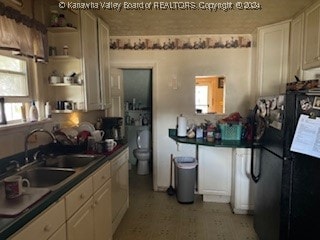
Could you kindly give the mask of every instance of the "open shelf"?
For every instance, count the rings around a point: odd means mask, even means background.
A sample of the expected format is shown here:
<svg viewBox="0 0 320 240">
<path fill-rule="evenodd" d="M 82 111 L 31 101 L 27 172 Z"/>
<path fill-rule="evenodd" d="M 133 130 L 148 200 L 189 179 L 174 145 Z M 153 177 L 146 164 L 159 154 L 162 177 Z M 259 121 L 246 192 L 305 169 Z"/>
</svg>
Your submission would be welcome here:
<svg viewBox="0 0 320 240">
<path fill-rule="evenodd" d="M 49 32 L 56 33 L 65 33 L 78 32 L 78 29 L 74 27 L 47 27 L 47 29 Z"/>
</svg>

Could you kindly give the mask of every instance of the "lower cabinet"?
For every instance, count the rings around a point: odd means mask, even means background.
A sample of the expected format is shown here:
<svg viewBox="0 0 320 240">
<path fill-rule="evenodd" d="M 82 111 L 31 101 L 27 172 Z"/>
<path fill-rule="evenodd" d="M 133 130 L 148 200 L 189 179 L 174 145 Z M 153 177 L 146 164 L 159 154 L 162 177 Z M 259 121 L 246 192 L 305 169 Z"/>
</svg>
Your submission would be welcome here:
<svg viewBox="0 0 320 240">
<path fill-rule="evenodd" d="M 67 240 L 66 231 L 66 224 L 64 224 L 47 240 Z"/>
<path fill-rule="evenodd" d="M 108 162 L 101 167 L 76 186 L 63 197 L 28 224 L 21 230 L 10 238 L 14 240 L 25 240 L 29 239 L 46 240 L 112 240 L 112 218 L 111 195 L 111 164 Z M 119 192 L 126 192 L 126 203 L 128 203 L 128 174 L 124 171 L 120 171 L 121 181 Z M 128 162 L 128 149 L 114 159 L 117 164 L 120 159 L 126 159 L 126 167 Z M 126 168 L 122 164 L 118 167 Z"/>
<path fill-rule="evenodd" d="M 73 214 L 67 221 L 67 240 L 85 240 L 89 239 L 100 240 L 107 240 L 112 239 L 111 205 L 111 184 L 110 163 L 108 162 L 82 183 L 66 196 L 66 213 L 70 212 Z M 69 210 L 68 207 L 72 209 L 77 208 L 75 212 Z"/>
<path fill-rule="evenodd" d="M 95 240 L 111 240 L 112 238 L 112 226 L 111 205 L 111 180 L 107 180 L 109 181 L 103 185 L 94 195 L 94 224 Z"/>
<path fill-rule="evenodd" d="M 199 146 L 198 153 L 198 184 L 199 194 L 203 194 L 203 201 L 208 202 L 219 202 L 226 203 L 230 202 L 231 192 L 231 185 L 232 163 L 232 148 L 222 147 L 215 147 Z"/>
<path fill-rule="evenodd" d="M 94 201 L 92 196 L 68 221 L 67 222 L 67 235 L 69 240 L 83 240 L 94 239 L 94 216 L 93 205 Z"/>
<path fill-rule="evenodd" d="M 34 220 L 28 224 L 19 232 L 10 239 L 14 240 L 18 240 L 35 239 L 39 240 L 50 239 L 58 239 L 54 237 L 56 230 L 61 231 L 57 234 L 63 239 L 66 239 L 66 234 L 65 229 L 59 229 L 65 222 L 66 219 L 65 214 L 65 201 L 63 198 L 47 210 Z"/>
<path fill-rule="evenodd" d="M 120 222 L 123 217 L 129 206 L 129 191 L 128 170 L 129 172 L 128 166 L 129 152 L 127 148 L 124 152 L 117 157 L 111 161 L 111 177 L 112 185 L 111 189 L 112 201 L 112 232 L 115 232 Z"/>
<path fill-rule="evenodd" d="M 251 165 L 251 148 L 235 148 L 233 154 L 232 167 L 233 171 L 232 178 L 232 185 L 231 204 L 233 212 L 237 214 L 247 214 L 253 212 L 254 206 L 254 183 L 251 177 L 250 171 Z"/>
</svg>

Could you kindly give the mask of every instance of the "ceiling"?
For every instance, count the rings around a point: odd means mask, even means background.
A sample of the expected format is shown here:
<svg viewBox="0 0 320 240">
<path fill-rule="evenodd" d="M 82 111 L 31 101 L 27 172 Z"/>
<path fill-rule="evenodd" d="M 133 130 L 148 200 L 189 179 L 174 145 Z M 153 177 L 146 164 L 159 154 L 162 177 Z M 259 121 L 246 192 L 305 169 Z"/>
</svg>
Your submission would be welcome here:
<svg viewBox="0 0 320 240">
<path fill-rule="evenodd" d="M 121 11 L 102 9 L 93 11 L 99 16 L 105 20 L 110 26 L 110 36 L 128 36 L 163 35 L 182 35 L 205 34 L 250 34 L 257 27 L 266 25 L 289 19 L 310 4 L 317 0 L 252 0 L 252 2 L 257 1 L 261 6 L 261 10 L 239 10 L 233 7 L 235 9 L 228 11 L 219 10 L 215 12 L 207 10 L 155 10 L 154 8 L 151 10 L 132 10 L 124 9 L 123 0 L 115 0 L 108 3 L 122 3 L 122 7 Z M 227 1 L 207 0 L 194 0 L 189 2 L 185 1 L 182 3 L 193 3 L 200 7 L 199 2 L 212 3 L 235 3 L 240 1 L 232 0 Z M 145 4 L 151 2 L 153 7 L 161 2 L 160 1 L 148 0 L 139 0 L 129 1 L 126 2 L 133 2 Z M 101 0 L 83 0 L 89 3 L 95 2 L 101 4 Z M 165 2 L 177 3 L 179 1 L 173 0 L 171 1 L 161 0 Z M 241 0 L 240 2 L 246 2 Z"/>
</svg>

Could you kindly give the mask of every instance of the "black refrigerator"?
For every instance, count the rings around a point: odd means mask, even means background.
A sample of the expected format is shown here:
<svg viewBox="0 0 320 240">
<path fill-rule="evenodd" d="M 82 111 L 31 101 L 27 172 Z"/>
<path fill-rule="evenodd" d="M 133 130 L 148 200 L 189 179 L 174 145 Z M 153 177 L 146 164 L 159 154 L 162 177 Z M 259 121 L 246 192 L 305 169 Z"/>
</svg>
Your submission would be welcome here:
<svg viewBox="0 0 320 240">
<path fill-rule="evenodd" d="M 300 115 L 308 116 L 308 118 L 315 119 L 320 116 L 320 106 L 317 105 L 320 100 L 320 92 L 306 91 L 296 91 L 294 92 L 288 92 L 283 95 L 260 98 L 257 101 L 257 105 L 254 111 L 255 137 L 255 141 L 252 147 L 252 154 L 251 175 L 255 183 L 254 228 L 260 240 L 297 239 L 320 239 L 320 154 L 312 156 L 296 152 L 290 150 Z M 319 133 L 319 143 L 320 141 L 320 131 Z M 317 129 L 315 125 L 314 132 Z"/>
</svg>

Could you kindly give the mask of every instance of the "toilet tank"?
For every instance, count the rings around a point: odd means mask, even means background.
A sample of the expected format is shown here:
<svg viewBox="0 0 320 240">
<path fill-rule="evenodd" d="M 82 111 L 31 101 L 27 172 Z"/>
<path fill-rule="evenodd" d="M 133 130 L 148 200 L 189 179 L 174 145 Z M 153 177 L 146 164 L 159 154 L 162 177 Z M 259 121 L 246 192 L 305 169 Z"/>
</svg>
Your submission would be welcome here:
<svg viewBox="0 0 320 240">
<path fill-rule="evenodd" d="M 151 139 L 151 135 L 150 130 L 146 129 L 144 130 L 138 130 L 137 135 L 137 147 L 140 148 L 145 148 L 150 149 Z"/>
</svg>

